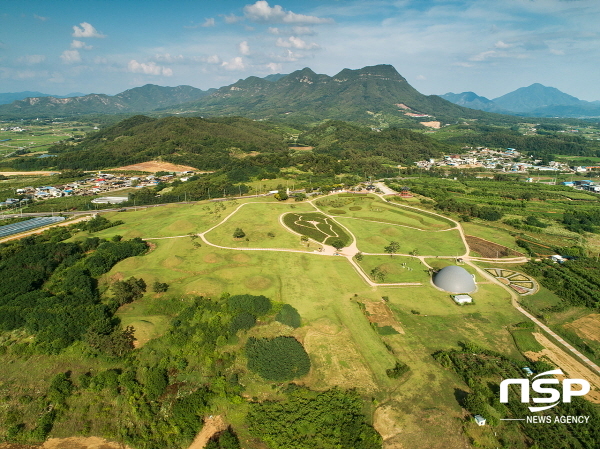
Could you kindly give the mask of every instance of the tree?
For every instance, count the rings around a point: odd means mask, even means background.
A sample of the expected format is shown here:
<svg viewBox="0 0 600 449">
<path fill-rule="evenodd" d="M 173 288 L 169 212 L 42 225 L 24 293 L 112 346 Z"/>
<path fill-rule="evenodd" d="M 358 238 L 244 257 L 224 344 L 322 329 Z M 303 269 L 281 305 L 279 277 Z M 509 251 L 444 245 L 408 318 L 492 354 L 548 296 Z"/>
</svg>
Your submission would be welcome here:
<svg viewBox="0 0 600 449">
<path fill-rule="evenodd" d="M 377 267 L 376 267 L 372 269 L 370 273 L 372 278 L 377 281 L 382 282 L 385 280 L 386 273 L 381 268 Z"/>
<path fill-rule="evenodd" d="M 385 252 L 390 254 L 391 258 L 393 255 L 393 254 L 398 252 L 400 248 L 400 244 L 398 242 L 394 241 L 391 241 L 389 245 L 384 248 L 384 250 Z"/>
<path fill-rule="evenodd" d="M 245 232 L 240 228 L 236 228 L 233 234 L 233 237 L 236 238 L 242 238 L 246 236 Z"/>
<path fill-rule="evenodd" d="M 124 304 L 130 303 L 141 298 L 146 290 L 146 282 L 142 279 L 136 279 L 135 277 L 131 277 L 125 281 L 116 281 L 112 287 L 115 302 L 120 306 Z"/>
<path fill-rule="evenodd" d="M 345 247 L 346 246 L 342 239 L 336 238 L 335 238 L 330 241 L 330 245 L 332 246 L 338 251 Z"/>
<path fill-rule="evenodd" d="M 360 251 L 356 253 L 355 256 L 354 256 L 357 261 L 360 262 L 362 261 L 364 256 L 363 257 L 362 251 L 361 253 Z"/>
<path fill-rule="evenodd" d="M 158 281 L 155 281 L 153 284 L 153 288 L 154 292 L 159 293 L 166 292 L 168 289 L 169 285 L 166 283 L 162 283 Z"/>
</svg>

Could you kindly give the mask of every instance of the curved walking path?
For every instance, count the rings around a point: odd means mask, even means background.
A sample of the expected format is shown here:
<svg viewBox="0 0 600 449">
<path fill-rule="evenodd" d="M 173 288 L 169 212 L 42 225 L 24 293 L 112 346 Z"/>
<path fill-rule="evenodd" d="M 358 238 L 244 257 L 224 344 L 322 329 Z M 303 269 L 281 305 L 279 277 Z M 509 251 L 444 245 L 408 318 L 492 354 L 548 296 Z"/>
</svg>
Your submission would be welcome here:
<svg viewBox="0 0 600 449">
<path fill-rule="evenodd" d="M 463 259 L 465 263 L 472 267 L 484 277 L 503 288 L 510 294 L 513 307 L 533 322 L 541 329 L 557 341 L 578 359 L 596 372 L 600 373 L 600 367 L 567 342 L 534 316 L 522 308 L 518 302 L 518 294 L 472 262 L 478 261 L 500 263 L 523 263 L 528 261 L 528 257 L 518 257 L 507 259 L 500 259 L 476 257 L 469 256 L 469 247 L 462 227 L 458 221 L 430 211 L 425 211 L 429 214 L 434 215 L 454 223 L 457 230 L 458 230 L 466 250 L 465 254 L 458 257 Z M 341 255 L 345 257 L 368 285 L 372 287 L 415 286 L 422 285 L 421 283 L 374 283 L 353 258 L 359 252 L 356 244 L 357 240 L 353 233 L 340 223 L 335 221 L 347 231 L 353 240 L 351 245 L 338 252 L 328 245 L 322 244 L 324 251 L 305 251 L 292 249 L 274 248 L 243 248 L 227 247 L 214 244 L 207 240 L 206 234 L 221 225 L 234 215 L 240 208 L 247 204 L 255 204 L 266 203 L 279 204 L 275 202 L 270 201 L 266 202 L 244 203 L 237 207 L 221 221 L 204 232 L 196 234 L 208 245 L 222 249 L 248 251 L 274 251 L 321 255 L 326 256 Z M 384 201 L 397 206 L 424 212 L 416 207 L 395 204 L 384 198 L 382 194 L 376 194 Z M 426 261 L 427 256 L 401 255 L 405 257 L 413 257 L 419 259 L 426 267 L 431 268 Z M 336 217 L 326 214 L 313 203 L 314 199 L 308 201 L 317 211 L 334 220 Z M 148 240 L 189 237 L 189 235 L 184 236 L 149 238 Z M 296 234 L 301 235 L 284 225 L 280 215 L 279 219 L 284 228 Z M 437 258 L 458 258 L 453 256 L 445 256 Z M 363 253 L 367 255 L 380 255 L 376 253 Z"/>
</svg>

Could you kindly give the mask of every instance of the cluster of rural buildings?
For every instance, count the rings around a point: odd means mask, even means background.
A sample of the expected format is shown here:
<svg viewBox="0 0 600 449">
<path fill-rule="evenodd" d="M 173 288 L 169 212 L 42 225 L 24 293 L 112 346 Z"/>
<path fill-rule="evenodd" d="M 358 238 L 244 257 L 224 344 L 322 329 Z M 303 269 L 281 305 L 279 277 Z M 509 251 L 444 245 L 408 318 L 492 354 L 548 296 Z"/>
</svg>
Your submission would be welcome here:
<svg viewBox="0 0 600 449">
<path fill-rule="evenodd" d="M 447 155 L 440 159 L 431 159 L 416 162 L 417 167 L 428 170 L 432 168 L 439 167 L 474 168 L 496 169 L 504 172 L 521 173 L 526 173 L 532 170 L 555 172 L 572 171 L 568 164 L 553 161 L 546 165 L 538 165 L 543 161 L 539 160 L 528 160 L 520 152 L 513 148 L 508 148 L 502 151 L 481 147 L 473 148 L 467 147 L 465 153 Z"/>
<path fill-rule="evenodd" d="M 178 179 L 185 182 L 192 176 L 193 172 L 182 172 L 178 176 L 171 174 L 160 176 L 151 175 L 143 176 L 132 176 L 117 174 L 103 173 L 99 173 L 91 177 L 62 185 L 53 186 L 31 187 L 25 187 L 15 190 L 16 195 L 21 198 L 9 198 L 3 202 L 0 202 L 0 207 L 15 207 L 24 202 L 28 202 L 32 199 L 39 200 L 62 197 L 75 196 L 93 196 L 112 192 L 128 188 L 136 187 L 140 188 L 145 187 L 153 187 L 161 182 L 168 183 Z M 119 197 L 110 197 L 113 201 L 103 201 L 98 197 L 99 203 L 106 202 L 115 203 L 127 201 L 127 195 Z"/>
</svg>

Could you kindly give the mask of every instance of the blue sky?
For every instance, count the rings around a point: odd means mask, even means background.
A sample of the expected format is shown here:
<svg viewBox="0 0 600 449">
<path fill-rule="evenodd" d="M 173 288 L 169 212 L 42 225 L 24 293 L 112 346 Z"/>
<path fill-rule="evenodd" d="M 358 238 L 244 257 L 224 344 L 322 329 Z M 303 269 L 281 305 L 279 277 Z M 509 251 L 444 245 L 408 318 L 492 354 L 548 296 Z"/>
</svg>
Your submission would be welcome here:
<svg viewBox="0 0 600 449">
<path fill-rule="evenodd" d="M 282 1 L 126 0 L 83 1 L 18 0 L 2 2 L 0 13 L 0 93 L 33 90 L 54 94 L 75 92 L 115 94 L 124 90 L 149 83 L 167 86 L 186 84 L 205 89 L 231 84 L 241 78 L 291 72 L 306 67 L 332 76 L 345 68 L 355 69 L 374 64 L 392 64 L 415 88 L 426 94 L 470 91 L 491 99 L 535 82 L 554 87 L 585 100 L 600 100 L 600 0 L 391 0 L 357 1 L 332 0 Z"/>
</svg>

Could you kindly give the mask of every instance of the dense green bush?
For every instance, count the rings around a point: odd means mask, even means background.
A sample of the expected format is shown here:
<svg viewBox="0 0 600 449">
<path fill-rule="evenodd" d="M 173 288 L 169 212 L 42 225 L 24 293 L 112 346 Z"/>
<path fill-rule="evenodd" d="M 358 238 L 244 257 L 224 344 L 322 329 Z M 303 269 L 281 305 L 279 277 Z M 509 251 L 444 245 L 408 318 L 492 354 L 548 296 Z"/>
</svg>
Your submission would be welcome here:
<svg viewBox="0 0 600 449">
<path fill-rule="evenodd" d="M 287 400 L 281 401 L 268 401 L 252 403 L 247 418 L 250 432 L 264 441 L 272 449 L 380 449 L 382 445 L 382 438 L 373 427 L 368 424 L 362 410 L 364 402 L 355 391 L 345 391 L 334 389 L 322 392 L 313 391 L 293 385 L 289 388 Z"/>
<path fill-rule="evenodd" d="M 251 337 L 247 342 L 245 348 L 246 355 L 248 358 L 248 366 L 251 370 L 256 372 L 262 377 L 268 380 L 277 381 L 286 381 L 301 377 L 307 374 L 310 369 L 310 360 L 302 344 L 292 337 L 281 336 L 272 339 L 264 338 L 258 339 Z"/>
<path fill-rule="evenodd" d="M 266 297 L 262 295 L 256 296 L 245 294 L 243 295 L 236 295 L 228 297 L 228 304 L 230 309 L 234 312 L 246 312 L 258 316 L 264 315 L 270 311 L 272 306 L 271 301 Z"/>
<path fill-rule="evenodd" d="M 275 319 L 283 324 L 290 326 L 294 328 L 297 328 L 301 326 L 301 318 L 299 312 L 295 308 L 288 304 L 284 304 L 281 309 L 275 317 Z"/>
<path fill-rule="evenodd" d="M 240 330 L 246 330 L 252 328 L 256 323 L 256 317 L 248 312 L 240 312 L 232 318 L 230 325 L 230 329 L 232 334 L 236 333 Z"/>
</svg>

